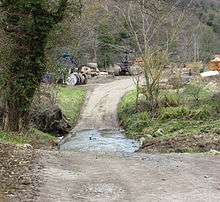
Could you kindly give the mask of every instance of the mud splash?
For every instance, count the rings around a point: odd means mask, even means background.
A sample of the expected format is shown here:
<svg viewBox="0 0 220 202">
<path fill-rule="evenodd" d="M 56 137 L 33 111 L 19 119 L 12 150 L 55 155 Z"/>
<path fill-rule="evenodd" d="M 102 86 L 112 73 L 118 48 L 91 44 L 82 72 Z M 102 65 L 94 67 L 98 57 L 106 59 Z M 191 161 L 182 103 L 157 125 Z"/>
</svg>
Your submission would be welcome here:
<svg viewBox="0 0 220 202">
<path fill-rule="evenodd" d="M 63 151 L 71 151 L 90 152 L 94 152 L 103 154 L 108 153 L 117 153 L 121 154 L 126 153 L 132 153 L 136 152 L 139 148 L 140 147 L 139 143 L 133 140 L 127 139 L 125 137 L 122 132 L 118 131 L 108 130 L 85 130 L 77 132 L 70 137 L 63 141 L 60 145 L 60 150 Z"/>
</svg>

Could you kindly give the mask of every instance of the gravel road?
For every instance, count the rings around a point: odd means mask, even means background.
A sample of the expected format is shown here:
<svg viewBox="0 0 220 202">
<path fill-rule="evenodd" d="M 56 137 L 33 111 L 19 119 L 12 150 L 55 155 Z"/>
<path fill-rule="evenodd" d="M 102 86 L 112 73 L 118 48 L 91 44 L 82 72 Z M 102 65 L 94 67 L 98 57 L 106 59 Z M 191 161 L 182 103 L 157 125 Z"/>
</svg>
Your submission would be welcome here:
<svg viewBox="0 0 220 202">
<path fill-rule="evenodd" d="M 129 91 L 133 89 L 134 89 L 134 83 L 131 77 L 125 77 L 125 79 L 116 80 L 112 82 L 97 85 L 89 94 L 83 112 L 82 110 L 81 118 L 78 123 L 74 130 L 79 131 L 89 129 L 94 129 L 98 130 L 107 129 L 117 129 L 119 128 L 118 124 L 117 115 L 117 107 L 123 95 L 124 95 Z"/>
<path fill-rule="evenodd" d="M 184 154 L 154 155 L 137 153 L 126 155 L 102 155 L 90 152 L 64 151 L 59 152 L 39 151 L 40 160 L 39 164 L 43 166 L 40 172 L 41 185 L 39 188 L 39 197 L 34 201 L 41 202 L 112 202 L 123 202 L 127 201 L 134 202 L 156 202 L 160 201 L 167 202 L 216 202 L 220 201 L 220 156 L 214 156 L 199 154 Z M 118 125 L 116 113 L 118 104 L 121 98 L 125 93 L 133 88 L 133 81 L 129 78 L 121 80 L 117 80 L 111 83 L 101 84 L 97 85 L 91 93 L 88 98 L 80 120 L 74 131 L 79 131 L 89 129 L 118 129 Z"/>
<path fill-rule="evenodd" d="M 138 154 L 127 157 L 105 156 L 93 154 L 72 152 L 57 152 L 47 153 L 43 152 L 41 160 L 44 167 L 41 172 L 41 176 L 43 180 L 40 189 L 40 195 L 36 202 L 123 202 L 127 201 L 132 202 L 156 202 L 160 201 L 167 202 L 220 202 L 220 158 L 201 155 L 178 155 L 174 154 L 168 155 L 154 155 Z"/>
</svg>

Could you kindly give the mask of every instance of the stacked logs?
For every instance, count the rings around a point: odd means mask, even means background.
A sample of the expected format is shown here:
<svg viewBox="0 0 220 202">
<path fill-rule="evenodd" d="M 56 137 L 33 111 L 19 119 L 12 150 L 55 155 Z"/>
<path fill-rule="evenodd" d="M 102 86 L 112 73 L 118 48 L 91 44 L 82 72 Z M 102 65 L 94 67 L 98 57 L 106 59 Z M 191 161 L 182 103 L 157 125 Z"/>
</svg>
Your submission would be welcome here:
<svg viewBox="0 0 220 202">
<path fill-rule="evenodd" d="M 66 82 L 68 86 L 69 85 L 73 86 L 78 85 L 83 85 L 87 84 L 87 78 L 86 74 L 78 73 L 71 73 Z"/>
</svg>

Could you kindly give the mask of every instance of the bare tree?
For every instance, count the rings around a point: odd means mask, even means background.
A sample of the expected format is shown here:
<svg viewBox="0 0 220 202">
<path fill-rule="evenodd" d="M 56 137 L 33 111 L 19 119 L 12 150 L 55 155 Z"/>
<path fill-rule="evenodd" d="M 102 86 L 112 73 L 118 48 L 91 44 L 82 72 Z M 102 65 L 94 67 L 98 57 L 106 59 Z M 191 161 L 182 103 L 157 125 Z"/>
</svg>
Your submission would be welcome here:
<svg viewBox="0 0 220 202">
<path fill-rule="evenodd" d="M 141 87 L 141 93 L 145 96 L 148 103 L 149 110 L 154 114 L 158 105 L 158 97 L 160 89 L 160 82 L 162 75 L 164 67 L 168 64 L 169 60 L 175 52 L 176 44 L 182 30 L 183 30 L 184 22 L 186 18 L 188 9 L 192 2 L 192 0 L 185 5 L 180 5 L 181 1 L 163 1 L 165 0 L 153 1 L 140 0 L 138 1 L 129 1 L 126 6 L 122 6 L 119 2 L 114 7 L 120 12 L 124 19 L 136 45 L 136 55 L 142 58 L 141 68 L 144 74 L 145 81 L 145 85 Z"/>
</svg>

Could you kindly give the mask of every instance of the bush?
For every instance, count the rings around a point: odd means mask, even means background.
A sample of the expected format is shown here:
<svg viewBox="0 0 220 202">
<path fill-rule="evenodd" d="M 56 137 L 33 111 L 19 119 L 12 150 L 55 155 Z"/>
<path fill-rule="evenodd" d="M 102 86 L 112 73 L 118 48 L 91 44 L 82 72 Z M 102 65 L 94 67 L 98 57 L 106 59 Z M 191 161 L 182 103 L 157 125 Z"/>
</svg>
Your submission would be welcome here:
<svg viewBox="0 0 220 202">
<path fill-rule="evenodd" d="M 185 87 L 182 94 L 184 98 L 185 96 L 188 100 L 192 100 L 196 102 L 197 103 L 203 98 L 209 94 L 210 93 L 206 90 L 205 89 L 205 85 L 202 81 L 198 80 L 196 80 L 192 82 Z"/>
<path fill-rule="evenodd" d="M 211 116 L 212 115 L 210 107 L 203 105 L 205 106 L 201 106 L 200 108 L 193 110 L 192 109 L 191 116 L 192 118 L 197 119 L 205 119 Z"/>
<path fill-rule="evenodd" d="M 118 108 L 118 116 L 120 120 L 122 120 L 126 119 L 127 116 L 132 115 L 136 113 L 135 98 L 136 92 L 134 91 L 132 91 L 123 98 Z"/>
<path fill-rule="evenodd" d="M 166 120 L 170 119 L 181 118 L 189 116 L 191 114 L 191 110 L 190 112 L 189 108 L 182 106 L 178 107 L 165 107 L 161 108 L 159 117 L 160 117 L 161 120 Z"/>
<path fill-rule="evenodd" d="M 171 93 L 165 92 L 167 93 L 163 95 L 160 99 L 160 106 L 163 107 L 177 107 L 181 105 L 179 104 L 181 104 L 179 95 L 176 93 Z"/>
<path fill-rule="evenodd" d="M 149 116 L 147 112 L 141 112 L 143 113 L 138 113 L 134 114 L 128 118 L 127 119 L 125 123 L 125 125 L 127 129 L 127 130 L 137 132 L 142 132 L 144 128 L 148 127 L 149 126 L 151 122 Z"/>
<path fill-rule="evenodd" d="M 151 125 L 151 121 L 147 112 L 143 112 L 141 113 L 136 113 L 132 115 L 128 116 L 124 116 L 122 122 L 122 124 L 129 138 L 138 139 L 142 137 L 143 135 L 143 130 Z"/>
</svg>

